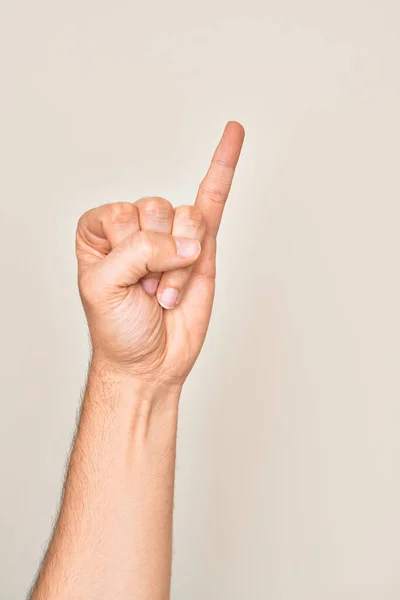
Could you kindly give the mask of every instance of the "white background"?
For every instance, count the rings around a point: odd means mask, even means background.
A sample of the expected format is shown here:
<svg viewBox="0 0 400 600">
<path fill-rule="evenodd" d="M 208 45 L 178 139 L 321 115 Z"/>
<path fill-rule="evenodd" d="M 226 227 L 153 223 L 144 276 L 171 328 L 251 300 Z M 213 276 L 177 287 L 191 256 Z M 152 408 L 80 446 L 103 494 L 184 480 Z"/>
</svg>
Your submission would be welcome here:
<svg viewBox="0 0 400 600">
<path fill-rule="evenodd" d="M 400 300 L 399 269 L 400 9 L 397 0 L 283 0 L 134 2 L 126 0 L 2 1 L 0 11 L 0 187 L 1 259 L 0 596 L 6 600 L 23 599 L 32 581 L 52 527 L 88 359 L 87 331 L 76 288 L 74 232 L 77 219 L 86 209 L 107 202 L 161 194 L 177 205 L 191 202 L 226 120 L 240 120 L 248 135 L 220 235 L 218 288 L 211 329 L 203 353 L 185 389 L 180 420 L 175 509 L 173 600 L 398 600 L 400 593 Z"/>
</svg>

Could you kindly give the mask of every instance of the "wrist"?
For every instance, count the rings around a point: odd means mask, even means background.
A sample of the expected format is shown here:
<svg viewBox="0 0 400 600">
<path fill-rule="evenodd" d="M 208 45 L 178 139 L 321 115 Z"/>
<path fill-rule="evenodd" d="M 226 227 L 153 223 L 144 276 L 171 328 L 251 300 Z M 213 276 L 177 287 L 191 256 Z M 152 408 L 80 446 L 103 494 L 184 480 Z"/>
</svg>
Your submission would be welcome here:
<svg viewBox="0 0 400 600">
<path fill-rule="evenodd" d="M 157 382 L 144 382 L 139 379 L 107 370 L 103 363 L 100 369 L 98 362 L 92 362 L 88 375 L 79 424 L 83 439 L 90 440 L 98 439 L 100 431 L 102 439 L 108 439 L 107 443 L 113 447 L 112 454 L 121 457 L 144 457 L 149 455 L 156 456 L 172 451 L 176 444 L 180 391 L 161 385 Z"/>
<path fill-rule="evenodd" d="M 95 395 L 96 403 L 101 402 L 113 408 L 124 408 L 140 409 L 141 414 L 161 414 L 165 412 L 177 411 L 183 384 L 173 384 L 162 381 L 156 377 L 152 378 L 148 376 L 142 378 L 105 360 L 97 355 L 93 354 L 88 373 L 87 391 L 85 395 L 85 401 L 90 401 L 93 395 L 91 391 L 96 388 Z"/>
</svg>

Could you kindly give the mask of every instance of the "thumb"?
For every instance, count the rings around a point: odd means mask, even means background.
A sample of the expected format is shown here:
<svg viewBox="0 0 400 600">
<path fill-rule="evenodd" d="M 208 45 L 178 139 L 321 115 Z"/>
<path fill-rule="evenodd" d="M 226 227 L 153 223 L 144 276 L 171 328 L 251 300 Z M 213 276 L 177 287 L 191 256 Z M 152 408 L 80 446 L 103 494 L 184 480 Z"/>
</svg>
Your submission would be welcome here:
<svg viewBox="0 0 400 600">
<path fill-rule="evenodd" d="M 200 253 L 201 247 L 197 240 L 169 235 L 155 232 L 139 231 L 128 237 L 108 254 L 98 265 L 98 274 L 104 284 L 127 287 L 136 283 L 149 272 L 164 272 L 191 265 L 195 262 Z"/>
</svg>

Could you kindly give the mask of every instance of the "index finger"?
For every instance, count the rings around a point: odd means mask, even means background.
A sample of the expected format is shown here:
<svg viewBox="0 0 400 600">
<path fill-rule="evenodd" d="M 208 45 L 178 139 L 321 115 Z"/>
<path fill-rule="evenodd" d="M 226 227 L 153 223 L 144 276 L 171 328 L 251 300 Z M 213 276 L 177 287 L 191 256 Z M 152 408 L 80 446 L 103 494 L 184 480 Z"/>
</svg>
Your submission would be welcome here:
<svg viewBox="0 0 400 600">
<path fill-rule="evenodd" d="M 207 233 L 213 235 L 217 234 L 221 220 L 223 211 L 231 186 L 235 170 L 240 154 L 244 138 L 244 129 L 240 123 L 230 121 L 226 126 L 223 134 L 212 159 L 208 172 L 200 185 L 196 199 L 195 204 L 202 212 L 206 221 Z"/>
</svg>

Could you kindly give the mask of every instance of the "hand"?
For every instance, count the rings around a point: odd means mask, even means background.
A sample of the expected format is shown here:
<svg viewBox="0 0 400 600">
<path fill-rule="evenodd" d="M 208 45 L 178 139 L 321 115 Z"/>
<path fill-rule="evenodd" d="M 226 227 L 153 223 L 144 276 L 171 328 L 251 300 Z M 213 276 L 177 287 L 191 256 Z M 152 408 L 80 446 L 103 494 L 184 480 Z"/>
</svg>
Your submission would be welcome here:
<svg viewBox="0 0 400 600">
<path fill-rule="evenodd" d="M 213 302 L 215 277 L 216 237 L 243 141 L 244 131 L 240 124 L 231 121 L 226 127 L 207 174 L 200 186 L 194 206 L 184 206 L 174 209 L 168 201 L 161 198 L 145 198 L 133 203 L 118 203 L 105 205 L 87 212 L 79 220 L 76 239 L 79 287 L 90 330 L 93 349 L 93 360 L 112 372 L 121 373 L 143 380 L 169 385 L 182 385 L 200 352 L 207 330 Z"/>
</svg>

